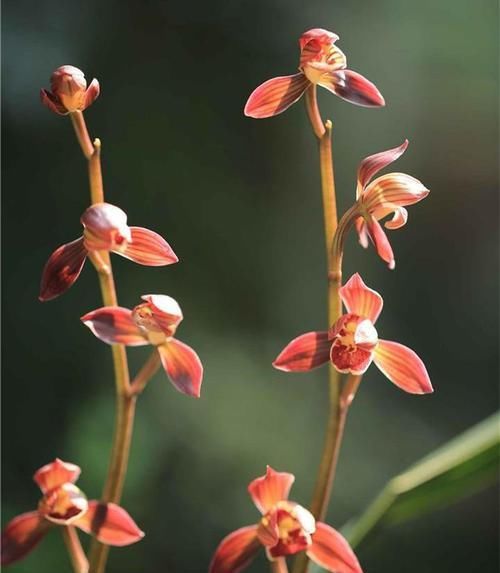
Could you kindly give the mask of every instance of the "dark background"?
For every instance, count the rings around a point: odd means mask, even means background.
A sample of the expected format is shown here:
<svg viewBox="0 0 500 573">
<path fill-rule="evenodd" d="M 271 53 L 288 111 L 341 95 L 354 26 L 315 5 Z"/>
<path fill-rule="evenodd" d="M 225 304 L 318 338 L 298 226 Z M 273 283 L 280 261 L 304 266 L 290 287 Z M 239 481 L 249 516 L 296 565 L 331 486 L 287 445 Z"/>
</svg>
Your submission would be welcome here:
<svg viewBox="0 0 500 573">
<path fill-rule="evenodd" d="M 407 227 L 389 234 L 397 257 L 396 271 L 389 272 L 371 249 L 363 252 L 351 235 L 345 265 L 346 277 L 356 270 L 385 297 L 385 309 L 377 326 L 382 337 L 405 342 L 425 358 L 436 392 L 429 397 L 408 396 L 389 383 L 373 366 L 366 375 L 349 420 L 329 522 L 337 528 L 362 510 L 392 475 L 494 411 L 498 402 L 498 220 L 498 84 L 497 5 L 493 0 L 353 1 L 216 0 L 212 2 L 124 1 L 17 1 L 3 2 L 3 520 L 35 507 L 40 493 L 30 479 L 35 469 L 57 456 L 83 466 L 79 484 L 90 497 L 98 497 L 106 470 L 113 420 L 113 387 L 110 351 L 80 324 L 79 316 L 101 305 L 96 279 L 89 266 L 66 296 L 43 305 L 36 300 L 41 270 L 52 250 L 80 235 L 79 217 L 88 204 L 87 172 L 68 119 L 56 116 L 39 104 L 38 93 L 58 65 L 73 64 L 101 82 L 102 95 L 86 114 L 91 134 L 102 139 L 106 198 L 128 211 L 130 224 L 146 226 L 164 234 L 182 260 L 179 265 L 151 270 L 114 256 L 120 303 L 131 308 L 143 293 L 159 292 L 176 297 L 186 315 L 177 335 L 198 350 L 207 371 L 200 401 L 177 394 L 163 375 L 158 373 L 139 402 L 136 429 L 123 504 L 148 534 L 140 544 L 112 552 L 109 573 L 204 572 L 219 540 L 231 530 L 258 520 L 246 491 L 247 482 L 264 472 L 265 464 L 297 474 L 292 498 L 307 505 L 314 483 L 326 414 L 326 370 L 295 376 L 272 370 L 271 362 L 289 339 L 302 332 L 325 327 L 324 250 L 317 149 L 301 104 L 277 118 L 259 122 L 242 116 L 245 99 L 258 84 L 273 76 L 294 73 L 298 59 L 297 39 L 304 30 L 317 25 L 337 32 L 350 66 L 376 83 L 389 105 L 380 111 L 354 107 L 324 92 L 319 98 L 323 116 L 333 118 L 339 207 L 343 212 L 354 201 L 355 169 L 362 158 L 410 139 L 408 152 L 393 168 L 419 177 L 432 192 L 425 201 L 411 208 Z M 356 550 L 366 572 L 492 572 L 497 570 L 496 487 L 453 506 L 370 537 Z M 13 573 L 70 571 L 60 536 L 54 533 L 27 559 L 11 569 Z M 149 353 L 143 348 L 128 352 L 133 373 Z M 260 560 L 252 571 L 267 570 Z"/>
</svg>

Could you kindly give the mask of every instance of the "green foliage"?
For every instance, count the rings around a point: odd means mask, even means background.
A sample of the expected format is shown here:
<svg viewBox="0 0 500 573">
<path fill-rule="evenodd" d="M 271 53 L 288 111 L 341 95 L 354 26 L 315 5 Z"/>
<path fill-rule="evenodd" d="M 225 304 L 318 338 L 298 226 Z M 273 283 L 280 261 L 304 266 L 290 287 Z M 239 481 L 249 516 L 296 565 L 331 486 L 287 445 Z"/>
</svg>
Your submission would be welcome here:
<svg viewBox="0 0 500 573">
<path fill-rule="evenodd" d="M 366 536 L 376 528 L 403 522 L 445 506 L 477 492 L 493 482 L 497 478 L 500 449 L 500 413 L 496 413 L 445 444 L 402 473 L 392 478 L 362 515 L 346 524 L 341 531 L 353 546 L 357 546 Z M 316 573 L 323 570 L 316 566 L 311 566 L 311 571 Z"/>
</svg>

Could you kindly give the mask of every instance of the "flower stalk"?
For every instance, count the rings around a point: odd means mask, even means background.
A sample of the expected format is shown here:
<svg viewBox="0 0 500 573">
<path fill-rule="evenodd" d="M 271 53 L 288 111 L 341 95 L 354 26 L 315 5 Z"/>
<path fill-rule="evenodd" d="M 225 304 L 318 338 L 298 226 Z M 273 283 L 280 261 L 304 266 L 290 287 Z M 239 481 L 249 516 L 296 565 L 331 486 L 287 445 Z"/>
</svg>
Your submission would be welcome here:
<svg viewBox="0 0 500 573">
<path fill-rule="evenodd" d="M 342 280 L 342 258 L 345 233 L 350 221 L 343 218 L 338 226 L 332 143 L 332 121 L 323 122 L 318 108 L 316 86 L 312 84 L 306 93 L 306 107 L 312 128 L 319 142 L 320 167 L 323 205 L 325 237 L 327 260 L 328 294 L 328 327 L 332 326 L 342 314 L 342 305 L 339 293 Z M 310 508 L 315 518 L 321 521 L 325 518 L 332 490 L 348 407 L 342 406 L 341 389 L 341 375 L 330 362 L 328 366 L 329 390 L 329 411 L 322 456 Z M 308 566 L 308 556 L 303 552 L 295 559 L 293 573 L 306 573 Z"/>
<path fill-rule="evenodd" d="M 286 560 L 285 558 L 279 558 L 270 563 L 272 573 L 288 573 L 288 569 L 287 565 Z"/>
<path fill-rule="evenodd" d="M 89 567 L 88 561 L 83 550 L 78 534 L 73 526 L 69 526 L 61 528 L 62 535 L 65 542 L 72 565 L 74 573 L 88 573 Z"/>
</svg>

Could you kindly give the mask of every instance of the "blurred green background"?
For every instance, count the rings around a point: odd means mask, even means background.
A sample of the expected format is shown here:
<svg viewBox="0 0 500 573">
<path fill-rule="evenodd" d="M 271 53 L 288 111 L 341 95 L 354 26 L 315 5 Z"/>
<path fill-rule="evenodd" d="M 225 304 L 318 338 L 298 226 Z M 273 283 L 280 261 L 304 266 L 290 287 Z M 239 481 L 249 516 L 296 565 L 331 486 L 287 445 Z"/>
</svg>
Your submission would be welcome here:
<svg viewBox="0 0 500 573">
<path fill-rule="evenodd" d="M 102 138 L 106 199 L 128 211 L 130 224 L 146 226 L 164 234 L 182 260 L 177 266 L 155 269 L 139 267 L 117 256 L 113 260 L 121 305 L 134 307 L 142 293 L 166 293 L 180 301 L 185 317 L 177 335 L 200 352 L 206 371 L 201 400 L 183 397 L 158 373 L 141 398 L 123 504 L 148 534 L 140 544 L 111 552 L 109 573 L 203 572 L 223 535 L 258 518 L 246 492 L 247 482 L 264 472 L 265 464 L 297 474 L 292 498 L 307 505 L 313 486 L 323 438 L 327 393 L 325 369 L 302 375 L 287 375 L 272 369 L 271 362 L 286 343 L 300 332 L 325 327 L 325 267 L 317 150 L 302 104 L 267 122 L 246 119 L 241 111 L 251 90 L 268 78 L 295 72 L 298 59 L 297 39 L 305 29 L 320 26 L 337 32 L 350 67 L 372 79 L 387 99 L 386 109 L 358 109 L 324 92 L 319 96 L 323 116 L 333 118 L 337 184 L 341 211 L 353 203 L 356 167 L 362 158 L 410 139 L 410 148 L 393 169 L 417 176 L 432 190 L 428 199 L 410 209 L 408 226 L 390 235 L 397 259 L 396 271 L 388 271 L 372 250 L 363 251 L 350 236 L 344 275 L 357 271 L 385 297 L 385 308 L 377 327 L 381 336 L 408 344 L 424 358 L 437 392 L 424 397 L 406 395 L 391 384 L 373 367 L 368 371 L 350 416 L 328 522 L 338 527 L 360 512 L 394 474 L 494 411 L 498 403 L 498 79 L 497 4 L 494 0 L 352 1 L 217 0 L 210 2 L 20 0 L 3 4 L 3 524 L 14 515 L 35 507 L 40 493 L 30 479 L 34 470 L 57 456 L 83 466 L 79 484 L 90 497 L 98 497 L 106 470 L 113 423 L 113 383 L 110 351 L 80 324 L 79 316 L 101 305 L 97 281 L 89 266 L 66 296 L 43 305 L 36 300 L 41 270 L 52 250 L 80 235 L 79 217 L 88 204 L 86 169 L 68 119 L 56 116 L 39 104 L 38 93 L 56 67 L 72 63 L 100 81 L 103 94 L 86 114 L 91 134 Z M 494 572 L 498 558 L 497 488 L 493 486 L 446 509 L 372 535 L 356 550 L 366 572 Z M 53 532 L 28 559 L 11 568 L 12 573 L 70 571 L 61 537 Z M 133 373 L 150 351 L 134 348 L 128 352 Z M 249 572 L 267 570 L 262 559 Z"/>
</svg>

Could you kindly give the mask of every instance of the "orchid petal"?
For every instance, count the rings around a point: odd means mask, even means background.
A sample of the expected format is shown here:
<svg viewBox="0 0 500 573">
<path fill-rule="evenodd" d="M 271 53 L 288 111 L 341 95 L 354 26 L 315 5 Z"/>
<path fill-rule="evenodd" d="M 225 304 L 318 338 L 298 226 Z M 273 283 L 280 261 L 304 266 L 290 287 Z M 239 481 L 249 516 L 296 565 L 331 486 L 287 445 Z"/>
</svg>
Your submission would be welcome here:
<svg viewBox="0 0 500 573">
<path fill-rule="evenodd" d="M 359 274 L 355 273 L 344 286 L 340 288 L 339 293 L 342 300 L 348 312 L 368 319 L 374 324 L 379 316 L 383 306 L 383 300 L 380 294 L 366 285 Z"/>
<path fill-rule="evenodd" d="M 255 89 L 250 96 L 244 108 L 244 114 L 249 117 L 260 119 L 277 115 L 283 112 L 287 109 L 300 98 L 310 84 L 310 83 L 302 72 L 294 75 L 278 77 L 268 80 Z"/>
<path fill-rule="evenodd" d="M 60 115 L 65 115 L 69 112 L 52 93 L 44 89 L 40 89 L 40 98 L 42 103 L 52 111 Z"/>
<path fill-rule="evenodd" d="M 261 544 L 267 547 L 274 547 L 279 541 L 279 535 L 278 516 L 277 511 L 273 511 L 260 520 L 257 531 L 257 536 Z"/>
<path fill-rule="evenodd" d="M 417 394 L 433 393 L 433 388 L 428 374 L 425 365 L 415 352 L 409 348 L 396 342 L 384 340 L 380 340 L 374 352 L 374 361 L 376 365 L 387 378 L 396 385 L 408 393 Z"/>
<path fill-rule="evenodd" d="M 311 81 L 316 75 L 316 79 L 320 78 L 318 72 L 322 71 L 322 73 L 345 69 L 347 64 L 347 59 L 342 50 L 332 43 L 323 46 L 318 42 L 313 40 L 307 43 L 301 51 L 300 63 L 300 67 Z"/>
<path fill-rule="evenodd" d="M 4 567 L 22 558 L 34 548 L 50 528 L 51 524 L 40 516 L 37 511 L 34 511 L 21 514 L 10 521 L 2 532 L 1 539 L 1 563 Z"/>
<path fill-rule="evenodd" d="M 124 249 L 115 251 L 116 253 L 137 263 L 148 266 L 164 266 L 178 262 L 178 258 L 168 243 L 157 233 L 145 228 L 137 227 L 130 227 L 131 235 L 131 242 L 127 244 Z"/>
<path fill-rule="evenodd" d="M 225 537 L 219 545 L 215 553 L 209 568 L 209 573 L 239 573 L 248 566 L 255 556 L 261 545 L 257 537 L 257 526 L 253 525 L 238 529 Z"/>
<path fill-rule="evenodd" d="M 364 248 L 368 248 L 369 244 L 369 237 L 367 229 L 366 223 L 363 217 L 358 217 L 355 221 L 355 225 L 360 245 Z"/>
<path fill-rule="evenodd" d="M 408 211 L 403 207 L 394 207 L 396 208 L 391 208 L 391 212 L 393 212 L 393 218 L 390 220 L 385 222 L 384 225 L 387 229 L 394 230 L 400 228 L 406 224 L 408 217 Z"/>
<path fill-rule="evenodd" d="M 368 234 L 373 243 L 378 254 L 388 265 L 391 270 L 395 268 L 395 261 L 392 248 L 386 235 L 379 222 L 373 217 L 372 217 L 366 222 Z"/>
<path fill-rule="evenodd" d="M 285 472 L 278 472 L 267 465 L 266 475 L 255 479 L 249 484 L 248 489 L 250 495 L 256 506 L 262 514 L 266 513 L 278 502 L 287 500 L 291 486 L 294 482 L 295 478 L 293 474 Z"/>
<path fill-rule="evenodd" d="M 338 35 L 325 29 L 319 28 L 314 28 L 307 31 L 302 34 L 299 40 L 299 44 L 301 51 L 311 42 L 316 42 L 322 45 L 328 44 L 332 44 L 339 39 Z"/>
<path fill-rule="evenodd" d="M 149 344 L 147 339 L 142 333 L 132 318 L 132 312 L 128 309 L 121 307 L 102 307 L 102 308 L 92 311 L 81 317 L 82 322 L 91 330 L 96 337 L 108 344 L 124 344 L 130 346 L 140 346 Z"/>
<path fill-rule="evenodd" d="M 124 546 L 129 545 L 138 541 L 144 537 L 144 532 L 141 531 L 128 513 L 121 507 L 113 503 L 108 503 L 104 504 L 95 500 L 91 500 L 86 514 L 71 524 L 78 527 L 87 533 L 94 535 L 102 543 L 115 546 Z"/>
<path fill-rule="evenodd" d="M 127 224 L 127 215 L 122 209 L 109 203 L 102 202 L 94 204 L 87 208 L 81 217 L 81 222 L 84 227 L 84 239 L 86 248 L 90 251 L 107 250 L 112 250 L 115 252 L 119 252 L 123 251 L 131 240 L 131 231 Z"/>
<path fill-rule="evenodd" d="M 80 467 L 72 463 L 64 462 L 57 457 L 55 461 L 45 465 L 35 472 L 33 478 L 44 494 L 53 489 L 67 483 L 72 483 L 76 482 L 80 475 L 81 471 Z"/>
<path fill-rule="evenodd" d="M 363 193 L 362 200 L 364 206 L 370 213 L 374 213 L 381 208 L 387 208 L 390 206 L 406 206 L 414 204 L 422 200 L 429 194 L 429 190 L 417 179 L 409 175 L 402 173 L 389 173 L 377 178 L 369 184 Z"/>
<path fill-rule="evenodd" d="M 318 84 L 345 100 L 354 104 L 367 107 L 379 107 L 385 105 L 385 100 L 376 87 L 376 86 L 360 74 L 351 70 L 338 70 L 326 74 L 321 78 Z"/>
<path fill-rule="evenodd" d="M 277 357 L 273 363 L 274 368 L 287 372 L 302 372 L 311 370 L 328 362 L 329 358 L 331 343 L 328 339 L 328 333 L 321 331 L 314 331 L 299 336 L 290 342 Z"/>
<path fill-rule="evenodd" d="M 44 268 L 42 275 L 39 298 L 40 301 L 48 301 L 62 294 L 70 288 L 79 276 L 86 260 L 87 252 L 83 242 L 83 237 L 72 242 L 61 246 L 51 255 Z"/>
<path fill-rule="evenodd" d="M 381 152 L 369 156 L 364 159 L 359 166 L 357 175 L 358 185 L 358 189 L 361 190 L 367 185 L 374 175 L 387 166 L 398 159 L 406 150 L 409 143 L 406 139 L 400 146 Z"/>
<path fill-rule="evenodd" d="M 363 348 L 362 344 L 357 344 L 354 351 L 342 344 L 340 340 L 335 340 L 331 346 L 330 359 L 336 370 L 341 373 L 350 373 L 356 375 L 364 374 L 373 360 L 373 345 L 369 348 Z"/>
<path fill-rule="evenodd" d="M 307 553 L 309 558 L 321 567 L 333 573 L 362 573 L 361 567 L 353 551 L 347 541 L 341 534 L 331 527 L 321 522 L 316 522 L 316 530 L 312 537 L 312 545 L 308 548 Z"/>
<path fill-rule="evenodd" d="M 172 383 L 177 390 L 184 394 L 199 398 L 200 394 L 203 375 L 203 366 L 197 354 L 192 348 L 176 339 L 171 338 L 164 344 L 157 346 L 163 367 Z"/>
<path fill-rule="evenodd" d="M 100 86 L 98 80 L 94 78 L 88 87 L 85 93 L 84 109 L 88 107 L 96 100 L 99 95 L 100 91 Z"/>
</svg>

